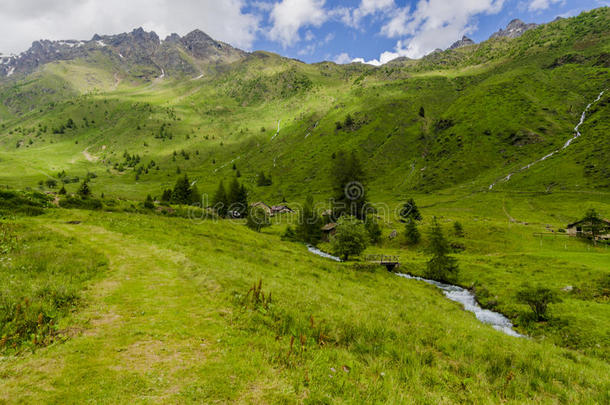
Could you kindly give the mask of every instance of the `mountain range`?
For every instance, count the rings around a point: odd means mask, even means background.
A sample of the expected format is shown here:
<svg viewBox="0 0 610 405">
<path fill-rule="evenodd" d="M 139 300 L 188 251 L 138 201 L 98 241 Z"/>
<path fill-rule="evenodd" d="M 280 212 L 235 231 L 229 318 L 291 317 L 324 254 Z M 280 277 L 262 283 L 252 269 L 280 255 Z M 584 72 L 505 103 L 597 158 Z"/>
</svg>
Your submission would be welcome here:
<svg viewBox="0 0 610 405">
<path fill-rule="evenodd" d="M 34 42 L 28 50 L 18 55 L 4 56 L 0 55 L 0 76 L 10 77 L 14 74 L 28 74 L 46 63 L 89 57 L 94 51 L 101 51 L 118 58 L 125 63 L 157 67 L 156 73 L 165 72 L 169 74 L 184 73 L 196 73 L 202 63 L 210 63 L 223 64 L 235 62 L 246 57 L 248 53 L 222 42 L 216 41 L 200 30 L 195 30 L 182 37 L 175 33 L 168 36 L 162 42 L 155 32 L 147 32 L 138 27 L 131 32 L 114 35 L 94 35 L 91 40 L 64 40 L 58 41 L 42 40 Z M 494 33 L 491 38 L 516 38 L 538 25 L 534 24 L 525 24 L 518 18 L 509 23 L 506 29 Z M 447 49 L 453 49 L 476 44 L 465 36 Z"/>
<path fill-rule="evenodd" d="M 581 131 L 583 135 L 568 148 L 522 172 L 523 167 L 560 148 L 574 135 L 574 129 L 587 105 L 610 86 L 609 8 L 603 8 L 538 26 L 516 20 L 478 45 L 465 37 L 445 51 L 436 51 L 418 60 L 400 58 L 380 67 L 356 63 L 340 65 L 330 62 L 309 64 L 264 51 L 244 52 L 196 30 L 183 37 L 173 33 L 163 41 L 154 33 L 138 29 L 120 35 L 96 35 L 89 41 L 36 41 L 27 52 L 0 60 L 0 167 L 7 167 L 0 181 L 15 186 L 31 186 L 61 170 L 79 176 L 96 171 L 100 189 L 133 199 L 147 193 L 157 194 L 174 182 L 175 172 L 186 171 L 211 193 L 219 178 L 229 179 L 238 170 L 255 195 L 277 199 L 329 192 L 328 172 L 334 154 L 341 149 L 353 150 L 362 157 L 372 192 L 391 200 L 412 192 L 456 189 L 489 190 L 489 186 L 536 190 L 610 188 L 607 93 L 589 109 Z M 256 177 L 262 170 L 276 179 L 272 187 L 256 187 Z M 124 164 L 123 155 L 138 153 L 141 163 L 133 167 Z M 77 125 L 65 128 L 69 119 Z"/>
</svg>

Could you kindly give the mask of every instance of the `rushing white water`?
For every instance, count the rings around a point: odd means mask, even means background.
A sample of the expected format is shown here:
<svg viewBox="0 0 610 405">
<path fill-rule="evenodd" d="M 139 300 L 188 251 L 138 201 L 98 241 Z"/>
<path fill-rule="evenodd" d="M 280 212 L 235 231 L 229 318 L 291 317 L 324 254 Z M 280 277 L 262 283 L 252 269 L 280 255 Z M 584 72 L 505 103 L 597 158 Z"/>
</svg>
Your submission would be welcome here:
<svg viewBox="0 0 610 405">
<path fill-rule="evenodd" d="M 579 130 L 586 118 L 586 115 L 591 106 L 599 101 L 603 95 L 605 91 L 604 89 L 592 103 L 588 104 L 586 108 L 583 112 L 580 120 L 576 127 L 574 129 L 575 134 L 574 137 L 568 140 L 563 147 L 563 149 L 565 149 L 570 146 L 573 140 L 581 136 L 581 134 Z"/>
<path fill-rule="evenodd" d="M 499 313 L 481 308 L 477 302 L 474 295 L 468 290 L 458 286 L 443 283 L 406 274 L 397 274 L 401 277 L 414 280 L 422 281 L 435 286 L 441 289 L 446 297 L 451 300 L 462 304 L 465 310 L 474 313 L 477 319 L 482 322 L 490 325 L 495 329 L 513 337 L 526 337 L 513 330 L 513 326 L 509 319 Z"/>
<path fill-rule="evenodd" d="M 597 103 L 601 98 L 605 92 L 605 90 L 603 90 L 594 101 L 587 105 L 585 109 L 582 114 L 579 122 L 574 129 L 574 136 L 567 141 L 561 149 L 558 149 L 535 161 L 523 167 L 515 172 L 509 174 L 502 180 L 505 182 L 509 181 L 512 176 L 517 173 L 527 170 L 537 163 L 541 162 L 549 158 L 563 150 L 569 147 L 574 140 L 581 136 L 581 134 L 579 130 L 586 118 L 587 113 L 593 104 Z M 497 183 L 494 183 L 489 186 L 489 190 L 492 190 Z"/>
<path fill-rule="evenodd" d="M 272 136 L 271 140 L 272 140 L 278 136 L 280 132 L 280 128 L 281 120 L 278 120 L 277 128 L 277 132 Z"/>
<path fill-rule="evenodd" d="M 509 319 L 499 313 L 481 308 L 477 302 L 474 295 L 469 291 L 461 287 L 419 277 L 413 276 L 406 274 L 397 274 L 401 277 L 414 280 L 422 281 L 440 288 L 448 299 L 462 304 L 465 310 L 474 313 L 477 319 L 483 323 L 489 324 L 495 329 L 513 337 L 526 337 L 513 330 L 513 326 Z M 341 259 L 324 252 L 311 245 L 307 245 L 308 251 L 321 257 L 341 262 Z"/>
<path fill-rule="evenodd" d="M 308 250 L 312 253 L 321 257 L 333 260 L 341 263 L 341 259 L 335 256 L 334 256 L 322 251 L 311 245 L 307 245 Z"/>
</svg>

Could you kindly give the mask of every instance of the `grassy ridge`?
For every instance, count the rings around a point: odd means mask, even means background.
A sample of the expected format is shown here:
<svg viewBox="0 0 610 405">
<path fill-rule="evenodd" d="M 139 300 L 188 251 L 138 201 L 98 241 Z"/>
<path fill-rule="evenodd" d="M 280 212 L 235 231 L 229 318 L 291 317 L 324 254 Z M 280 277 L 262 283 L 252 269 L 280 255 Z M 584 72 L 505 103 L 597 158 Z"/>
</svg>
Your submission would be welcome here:
<svg viewBox="0 0 610 405">
<path fill-rule="evenodd" d="M 328 171 L 332 153 L 340 149 L 357 150 L 365 162 L 371 189 L 388 199 L 410 191 L 429 192 L 456 186 L 484 189 L 494 181 L 561 146 L 570 137 L 583 109 L 602 89 L 609 88 L 606 33 L 609 17 L 607 7 L 577 17 L 540 27 L 513 41 L 495 40 L 427 58 L 375 68 L 361 65 L 338 66 L 331 63 L 308 65 L 263 52 L 254 53 L 247 59 L 198 79 L 169 78 L 145 84 L 125 83 L 112 90 L 112 69 L 96 59 L 48 66 L 29 86 L 58 87 L 42 81 L 63 77 L 70 92 L 82 92 L 89 88 L 82 77 L 102 83 L 99 90 L 67 101 L 48 104 L 19 87 L 4 87 L 20 97 L 4 97 L 4 105 L 13 106 L 13 100 L 43 107 L 2 122 L 2 182 L 16 186 L 32 186 L 42 177 L 62 169 L 82 176 L 89 170 L 100 174 L 97 188 L 107 194 L 139 199 L 149 191 L 156 195 L 173 182 L 178 168 L 188 171 L 204 191 L 211 192 L 220 178 L 232 178 L 234 162 L 257 198 L 303 197 L 306 192 L 325 193 L 329 191 Z M 565 161 L 562 156 L 539 165 L 539 173 L 517 185 L 538 191 L 553 183 L 562 188 L 604 186 L 606 165 L 602 158 L 593 172 L 582 159 Z M 130 170 L 119 174 L 112 170 L 125 151 L 142 155 L 143 164 L 153 160 L 162 167 L 136 179 Z M 588 134 L 604 133 L 603 119 L 597 119 L 582 129 L 587 132 L 581 141 L 585 148 L 598 149 L 601 141 Z M 255 189 L 255 176 L 262 168 L 278 180 L 272 189 Z M 55 135 L 52 130 L 72 117 L 78 128 Z M 336 121 L 343 121 L 350 113 L 356 122 L 349 128 L 336 129 Z M 190 160 L 174 160 L 173 153 L 186 150 Z M 426 116 L 417 114 L 422 106 Z"/>
</svg>

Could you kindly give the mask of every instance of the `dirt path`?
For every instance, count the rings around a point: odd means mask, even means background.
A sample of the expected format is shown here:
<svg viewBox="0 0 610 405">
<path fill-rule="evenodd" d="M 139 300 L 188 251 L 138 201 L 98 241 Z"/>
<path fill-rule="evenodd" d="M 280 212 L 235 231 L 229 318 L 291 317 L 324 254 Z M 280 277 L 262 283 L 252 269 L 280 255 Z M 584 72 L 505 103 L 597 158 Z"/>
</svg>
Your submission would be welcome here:
<svg viewBox="0 0 610 405">
<path fill-rule="evenodd" d="M 177 395 L 201 378 L 199 370 L 216 349 L 218 322 L 221 322 L 206 305 L 206 298 L 199 289 L 180 276 L 180 272 L 190 263 L 182 253 L 161 248 L 99 227 L 80 225 L 53 224 L 49 226 L 52 230 L 64 233 L 90 244 L 109 258 L 108 276 L 91 287 L 86 296 L 87 306 L 72 319 L 69 335 L 73 335 L 69 341 L 23 357 L 0 359 L 0 403 L 18 398 L 29 403 L 65 403 L 62 399 L 71 398 L 72 403 L 83 403 L 94 398 L 109 403 L 123 403 L 136 402 L 157 403 L 180 402 Z"/>
<path fill-rule="evenodd" d="M 98 158 L 92 155 L 88 152 L 89 147 L 87 147 L 83 152 L 83 154 L 86 160 L 90 162 L 95 162 L 99 159 Z"/>
</svg>

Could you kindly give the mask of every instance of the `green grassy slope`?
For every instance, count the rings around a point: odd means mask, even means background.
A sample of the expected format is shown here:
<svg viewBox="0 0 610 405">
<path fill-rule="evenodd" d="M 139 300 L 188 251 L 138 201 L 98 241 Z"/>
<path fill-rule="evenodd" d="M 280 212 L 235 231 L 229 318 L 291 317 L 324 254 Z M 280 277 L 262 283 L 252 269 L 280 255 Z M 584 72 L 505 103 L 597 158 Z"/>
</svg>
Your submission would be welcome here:
<svg viewBox="0 0 610 405">
<path fill-rule="evenodd" d="M 93 398 L 106 402 L 188 403 L 192 402 L 291 403 L 345 402 L 350 403 L 529 402 L 559 402 L 602 403 L 608 400 L 608 363 L 554 346 L 551 342 L 509 337 L 482 324 L 429 285 L 397 277 L 383 270 L 364 272 L 313 256 L 302 247 L 282 242 L 273 234 L 259 235 L 238 224 L 188 221 L 134 215 L 57 211 L 44 217 L 28 220 L 28 224 L 72 236 L 109 258 L 108 276 L 87 290 L 85 309 L 74 316 L 71 340 L 24 356 L 5 358 L 0 364 L 0 398 L 10 403 L 17 401 L 55 403 L 74 403 Z M 254 307 L 246 300 L 249 287 L 262 278 L 264 292 L 273 296 L 270 307 Z M 66 225 L 67 221 L 84 221 L 79 225 Z"/>
<path fill-rule="evenodd" d="M 233 177 L 232 163 L 236 164 L 256 196 L 263 198 L 302 197 L 306 192 L 325 193 L 329 191 L 328 171 L 333 153 L 340 149 L 356 150 L 365 162 L 371 189 L 386 199 L 410 192 L 425 192 L 455 187 L 484 190 L 494 181 L 561 146 L 570 137 L 584 107 L 609 85 L 608 74 L 608 8 L 604 8 L 538 28 L 513 41 L 496 40 L 414 61 L 376 68 L 360 65 L 338 66 L 331 63 L 308 65 L 264 52 L 253 53 L 244 61 L 221 67 L 199 79 L 169 78 L 142 84 L 124 79 L 111 62 L 97 59 L 50 65 L 26 81 L 2 86 L 3 103 L 13 114 L 2 122 L 2 182 L 21 187 L 35 185 L 41 174 L 64 170 L 82 176 L 89 170 L 100 175 L 95 188 L 107 194 L 139 199 L 147 192 L 157 194 L 174 180 L 177 167 L 198 179 L 204 191 L 212 191 L 219 178 Z M 502 186 L 540 190 L 553 181 L 562 187 L 606 187 L 602 176 L 568 168 L 574 164 L 562 154 L 535 169 L 546 174 Z M 135 180 L 133 168 L 119 175 L 111 170 L 125 152 L 140 154 L 143 164 L 153 160 L 162 167 Z M 583 127 L 582 147 L 597 148 L 590 134 L 605 133 L 599 118 Z M 255 189 L 254 177 L 261 169 L 271 173 L 277 183 L 270 189 Z M 71 117 L 78 127 L 63 134 L 50 133 Z M 335 122 L 344 120 L 351 113 L 355 123 L 349 128 L 336 129 Z M 189 154 L 189 161 L 172 157 L 183 150 Z M 594 172 L 603 174 L 607 167 L 602 160 Z M 426 110 L 424 118 L 418 115 L 421 106 Z M 603 114 L 605 100 L 597 109 Z M 55 89 L 48 95 L 41 88 Z M 570 176 L 561 175 L 563 170 L 570 170 Z"/>
</svg>

